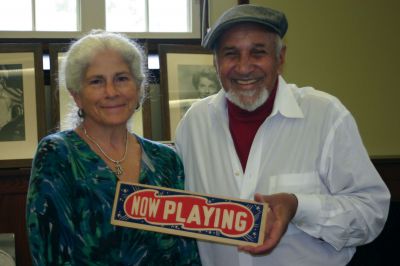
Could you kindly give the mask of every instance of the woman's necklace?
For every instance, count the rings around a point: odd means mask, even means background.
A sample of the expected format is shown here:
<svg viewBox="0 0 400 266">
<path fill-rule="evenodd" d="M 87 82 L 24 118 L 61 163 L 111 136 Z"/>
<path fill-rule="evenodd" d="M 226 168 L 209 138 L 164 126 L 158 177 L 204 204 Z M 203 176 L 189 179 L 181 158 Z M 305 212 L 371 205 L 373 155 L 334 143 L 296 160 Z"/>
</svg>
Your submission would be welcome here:
<svg viewBox="0 0 400 266">
<path fill-rule="evenodd" d="M 126 133 L 125 146 L 125 151 L 122 158 L 119 160 L 115 160 L 108 156 L 96 141 L 91 137 L 87 134 L 86 128 L 82 126 L 84 134 L 93 144 L 95 144 L 102 154 L 110 161 L 115 164 L 115 169 L 114 173 L 116 174 L 118 178 L 123 174 L 124 170 L 121 165 L 121 164 L 125 159 L 127 154 L 128 146 L 128 133 Z"/>
</svg>

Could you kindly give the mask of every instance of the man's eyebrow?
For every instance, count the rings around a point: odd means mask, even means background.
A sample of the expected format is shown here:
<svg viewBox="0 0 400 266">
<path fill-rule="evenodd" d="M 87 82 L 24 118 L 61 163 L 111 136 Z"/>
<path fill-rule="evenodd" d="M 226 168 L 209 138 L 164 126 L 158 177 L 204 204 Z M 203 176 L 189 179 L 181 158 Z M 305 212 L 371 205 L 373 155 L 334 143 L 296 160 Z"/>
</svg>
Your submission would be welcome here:
<svg viewBox="0 0 400 266">
<path fill-rule="evenodd" d="M 224 46 L 220 48 L 222 49 L 220 50 L 233 50 L 237 48 L 234 46 Z"/>
<path fill-rule="evenodd" d="M 251 46 L 254 48 L 264 48 L 268 46 L 264 43 L 256 43 Z M 230 46 L 225 46 L 221 47 L 221 50 L 232 50 L 237 49 L 237 47 L 232 45 L 228 45 Z"/>
<path fill-rule="evenodd" d="M 264 48 L 268 46 L 264 43 L 257 43 L 253 45 L 255 46 L 253 47 L 258 48 Z"/>
</svg>

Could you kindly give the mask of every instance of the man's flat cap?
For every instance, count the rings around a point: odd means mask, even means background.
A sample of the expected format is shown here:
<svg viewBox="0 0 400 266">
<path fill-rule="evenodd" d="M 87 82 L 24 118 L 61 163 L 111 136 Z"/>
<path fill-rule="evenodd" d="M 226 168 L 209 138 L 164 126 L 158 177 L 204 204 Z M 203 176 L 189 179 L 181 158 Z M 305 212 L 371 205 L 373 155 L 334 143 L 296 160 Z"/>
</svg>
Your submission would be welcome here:
<svg viewBox="0 0 400 266">
<path fill-rule="evenodd" d="M 218 40 L 219 37 L 229 28 L 238 23 L 243 23 L 247 22 L 258 23 L 275 32 L 281 37 L 283 38 L 288 28 L 288 23 L 285 14 L 277 10 L 265 7 L 249 4 L 243 5 L 238 5 L 229 9 L 222 14 L 215 23 L 211 29 L 207 33 L 202 42 L 202 46 L 208 49 L 212 49 Z"/>
</svg>

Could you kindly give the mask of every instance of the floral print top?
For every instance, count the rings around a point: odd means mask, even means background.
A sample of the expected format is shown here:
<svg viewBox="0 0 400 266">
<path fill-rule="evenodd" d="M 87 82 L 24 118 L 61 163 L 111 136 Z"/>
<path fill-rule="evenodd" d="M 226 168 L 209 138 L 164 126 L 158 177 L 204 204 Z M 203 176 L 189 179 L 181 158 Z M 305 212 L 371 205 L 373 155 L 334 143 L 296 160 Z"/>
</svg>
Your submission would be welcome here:
<svg viewBox="0 0 400 266">
<path fill-rule="evenodd" d="M 68 130 L 49 135 L 40 142 L 33 162 L 27 200 L 27 226 L 31 253 L 34 265 L 122 265 L 200 265 L 196 243 L 194 239 L 186 238 L 117 226 L 110 224 L 113 204 L 117 181 L 117 177 L 100 157 L 90 149 L 89 145 L 74 131 Z M 182 163 L 179 158 L 172 149 L 164 145 L 136 136 L 142 148 L 141 165 L 139 183 L 179 189 L 184 189 L 184 175 Z"/>
</svg>

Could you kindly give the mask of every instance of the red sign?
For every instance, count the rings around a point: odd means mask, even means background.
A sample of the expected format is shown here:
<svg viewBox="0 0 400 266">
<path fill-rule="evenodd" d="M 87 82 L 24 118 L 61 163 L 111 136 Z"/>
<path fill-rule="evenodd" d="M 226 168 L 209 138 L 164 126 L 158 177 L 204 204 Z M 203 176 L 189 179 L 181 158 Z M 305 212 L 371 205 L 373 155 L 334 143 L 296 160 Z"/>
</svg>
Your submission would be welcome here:
<svg viewBox="0 0 400 266">
<path fill-rule="evenodd" d="M 258 245 L 262 243 L 264 227 L 266 205 L 256 202 L 237 199 L 232 199 L 207 195 L 195 194 L 180 190 L 169 189 L 161 187 L 147 186 L 139 184 L 129 184 L 120 182 L 117 187 L 117 191 L 114 204 L 112 222 L 113 224 L 159 232 L 192 237 L 225 243 L 233 244 L 252 245 Z"/>
</svg>

